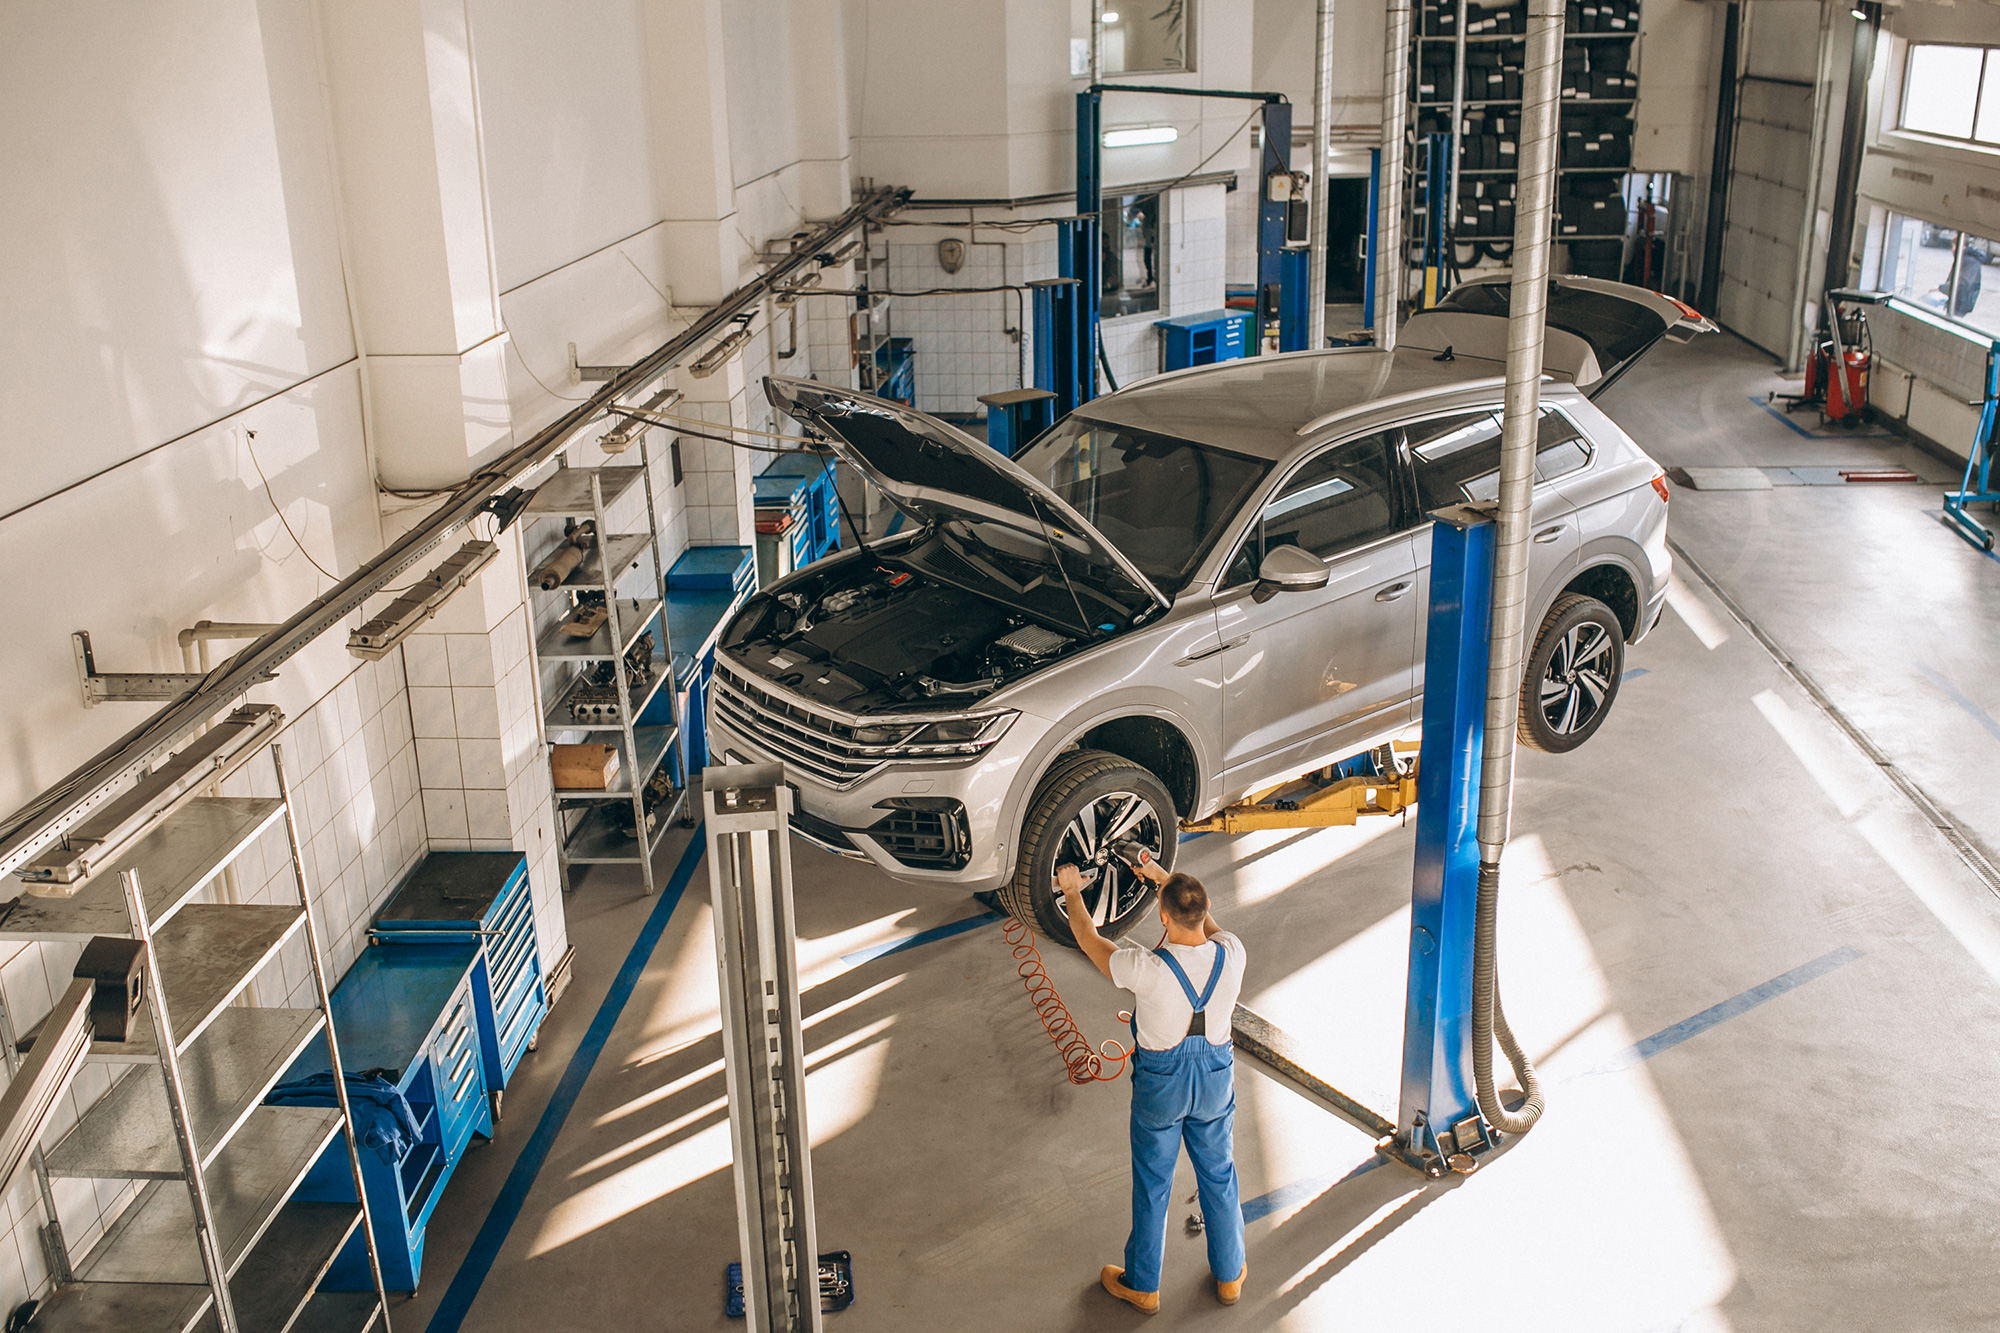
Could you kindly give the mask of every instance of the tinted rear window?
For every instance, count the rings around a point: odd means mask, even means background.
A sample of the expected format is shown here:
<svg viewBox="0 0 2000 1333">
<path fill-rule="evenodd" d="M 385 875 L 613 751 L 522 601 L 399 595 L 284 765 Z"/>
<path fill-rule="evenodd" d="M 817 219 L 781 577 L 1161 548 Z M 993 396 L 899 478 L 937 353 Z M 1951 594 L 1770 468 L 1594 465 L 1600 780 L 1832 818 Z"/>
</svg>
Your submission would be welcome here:
<svg viewBox="0 0 2000 1333">
<path fill-rule="evenodd" d="M 1550 283 L 1547 324 L 1582 337 L 1591 347 L 1604 371 L 1646 349 L 1663 334 L 1669 323 L 1655 312 L 1631 300 L 1611 294 Z M 1453 290 L 1437 308 L 1505 317 L 1509 312 L 1511 291 L 1506 283 L 1471 283 Z"/>
</svg>

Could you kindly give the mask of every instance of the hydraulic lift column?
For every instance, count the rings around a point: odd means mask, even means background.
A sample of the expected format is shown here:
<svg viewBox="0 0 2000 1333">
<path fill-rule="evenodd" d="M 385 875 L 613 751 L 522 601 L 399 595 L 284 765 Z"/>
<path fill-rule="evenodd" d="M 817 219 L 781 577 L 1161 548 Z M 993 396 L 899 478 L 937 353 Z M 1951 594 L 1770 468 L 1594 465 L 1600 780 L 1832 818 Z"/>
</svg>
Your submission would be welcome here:
<svg viewBox="0 0 2000 1333">
<path fill-rule="evenodd" d="M 806 1109 L 803 1043 L 797 972 L 789 824 L 793 798 L 780 765 L 709 767 L 703 774 L 703 800 L 721 993 L 724 1054 L 738 1211 L 744 1305 L 750 1333 L 817 1333 L 823 1326 Z"/>
</svg>

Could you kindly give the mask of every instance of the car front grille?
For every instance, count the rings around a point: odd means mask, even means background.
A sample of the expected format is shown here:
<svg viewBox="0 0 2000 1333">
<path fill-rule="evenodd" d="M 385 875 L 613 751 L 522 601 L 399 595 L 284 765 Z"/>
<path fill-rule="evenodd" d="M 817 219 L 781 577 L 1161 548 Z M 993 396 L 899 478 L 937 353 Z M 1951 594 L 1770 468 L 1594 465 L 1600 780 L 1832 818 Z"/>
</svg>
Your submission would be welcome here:
<svg viewBox="0 0 2000 1333">
<path fill-rule="evenodd" d="M 859 745 L 853 738 L 853 728 L 838 720 L 817 713 L 776 696 L 741 677 L 718 660 L 713 673 L 715 707 L 721 718 L 779 759 L 795 765 L 834 788 L 847 788 L 885 767 L 887 760 L 875 751 L 883 747 Z"/>
</svg>

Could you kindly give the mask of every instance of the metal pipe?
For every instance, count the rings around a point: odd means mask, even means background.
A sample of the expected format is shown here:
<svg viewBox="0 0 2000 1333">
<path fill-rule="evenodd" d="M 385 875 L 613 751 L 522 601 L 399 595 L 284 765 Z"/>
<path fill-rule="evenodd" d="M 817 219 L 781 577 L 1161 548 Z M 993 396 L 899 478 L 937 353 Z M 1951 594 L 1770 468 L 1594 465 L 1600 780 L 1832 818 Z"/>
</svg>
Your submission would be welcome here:
<svg viewBox="0 0 2000 1333">
<path fill-rule="evenodd" d="M 673 338 L 626 369 L 575 408 L 466 481 L 427 518 L 291 618 L 226 661 L 196 690 L 167 706 L 10 815 L 0 826 L 0 876 L 12 872 L 74 825 L 128 778 L 166 755 L 221 710 L 230 707 L 275 668 L 342 621 L 482 511 L 488 499 L 548 461 L 576 434 L 626 395 L 644 388 L 722 332 L 740 310 L 757 302 L 864 222 L 901 206 L 911 191 L 885 187 L 873 190 L 766 273 L 739 288 Z"/>
<path fill-rule="evenodd" d="M 1499 495 L 1489 638 L 1488 680 L 1477 833 L 1481 860 L 1476 913 L 1473 994 L 1473 1051 L 1478 1102 L 1487 1119 L 1503 1132 L 1524 1133 L 1537 1122 L 1543 1105 L 1534 1072 L 1507 1027 L 1498 996 L 1495 959 L 1499 863 L 1508 837 L 1525 625 L 1531 500 L 1538 438 L 1553 207 L 1564 0 L 1530 0 L 1525 56 L 1516 224 L 1509 306 Z M 1493 1081 L 1492 1047 L 1496 1029 L 1527 1095 L 1527 1105 L 1512 1113 L 1499 1100 Z"/>
<path fill-rule="evenodd" d="M 1722 54 L 1718 82 L 1714 142 L 1709 178 L 1703 242 L 1703 264 L 1695 302 L 1699 309 L 1720 322 L 1718 307 L 1724 234 L 1727 217 L 1728 185 L 1733 153 L 1740 58 L 1741 4 L 1731 0 L 1725 10 Z"/>
<path fill-rule="evenodd" d="M 1881 21 L 1881 5 L 1873 0 L 1861 0 L 1856 7 L 1866 18 L 1856 21 L 1851 54 L 1823 287 L 1830 290 L 1846 287 L 1851 271 L 1852 234 L 1856 219 L 1856 202 L 1865 135 L 1866 101 Z"/>
<path fill-rule="evenodd" d="M 1446 173 L 1446 195 L 1452 218 L 1456 218 L 1459 163 L 1461 156 L 1461 139 L 1465 118 L 1465 62 L 1466 58 L 1468 9 L 1467 0 L 1457 0 L 1455 15 L 1456 33 L 1454 41 L 1454 71 L 1450 141 L 1450 157 Z M 1449 234 L 1449 227 L 1444 219 L 1433 219 L 1432 225 Z"/>
<path fill-rule="evenodd" d="M 1782 353 L 1786 370 L 1796 373 L 1802 368 L 1810 324 L 1805 318 L 1806 308 L 1820 305 L 1811 296 L 1810 270 L 1815 258 L 1815 234 L 1822 188 L 1831 105 L 1830 89 L 1836 60 L 1835 26 L 1839 5 L 1822 5 L 1815 63 L 1816 72 L 1807 160 L 1809 165 L 1805 196 L 1806 205 L 1799 227 L 1790 309 L 1790 329 Z M 1820 291 L 1828 285 L 1822 279 Z"/>
<path fill-rule="evenodd" d="M 1410 0 L 1387 0 L 1381 148 L 1377 187 L 1375 346 L 1387 351 L 1396 346 L 1404 264 L 1402 222 L 1411 11 Z"/>
<path fill-rule="evenodd" d="M 1103 55 L 1102 51 L 1104 0 L 1091 0 L 1090 10 L 1089 57 L 1089 81 L 1093 88 L 1102 83 L 1103 75 Z"/>
<path fill-rule="evenodd" d="M 1333 38 L 1334 0 L 1317 0 L 1316 51 L 1311 148 L 1312 160 L 1308 174 L 1309 190 L 1310 251 L 1308 289 L 1308 347 L 1316 350 L 1325 347 L 1326 292 L 1328 288 L 1330 183 L 1328 176 L 1331 143 Z"/>
</svg>

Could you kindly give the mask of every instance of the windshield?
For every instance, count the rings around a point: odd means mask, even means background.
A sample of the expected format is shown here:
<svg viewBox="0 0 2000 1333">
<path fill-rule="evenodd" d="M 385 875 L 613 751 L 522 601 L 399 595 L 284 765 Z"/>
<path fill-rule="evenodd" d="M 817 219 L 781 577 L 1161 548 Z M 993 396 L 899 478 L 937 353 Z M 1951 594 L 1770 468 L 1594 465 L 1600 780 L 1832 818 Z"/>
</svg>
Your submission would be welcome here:
<svg viewBox="0 0 2000 1333">
<path fill-rule="evenodd" d="M 1071 416 L 1012 460 L 1072 506 L 1170 597 L 1180 590 L 1237 510 L 1269 470 L 1269 462 L 1200 444 Z"/>
</svg>

